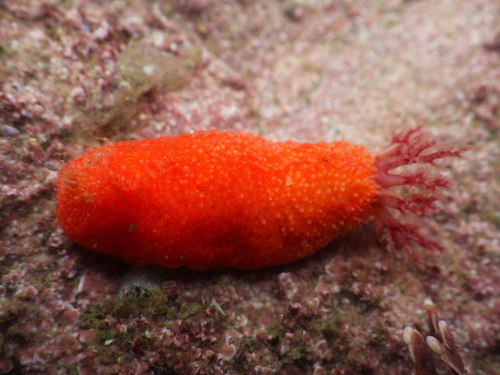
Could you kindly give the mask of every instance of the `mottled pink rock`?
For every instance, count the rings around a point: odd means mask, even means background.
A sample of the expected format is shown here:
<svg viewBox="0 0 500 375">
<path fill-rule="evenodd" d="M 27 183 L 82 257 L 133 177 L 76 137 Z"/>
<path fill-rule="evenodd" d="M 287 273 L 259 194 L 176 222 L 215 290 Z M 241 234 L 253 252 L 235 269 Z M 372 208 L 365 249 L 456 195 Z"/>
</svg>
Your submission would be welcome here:
<svg viewBox="0 0 500 375">
<path fill-rule="evenodd" d="M 500 54 L 497 47 L 500 4 L 496 0 L 363 2 L 250 2 L 168 2 L 78 1 L 71 5 L 45 0 L 4 0 L 0 12 L 0 371 L 36 374 L 124 374 L 128 373 L 159 374 L 399 374 L 412 372 L 412 364 L 402 338 L 403 326 L 425 327 L 421 304 L 429 296 L 449 323 L 470 374 L 490 374 L 498 370 L 498 334 L 500 330 L 499 195 Z M 111 140 L 140 139 L 207 129 L 253 132 L 271 139 L 315 142 L 343 139 L 364 145 L 376 153 L 388 140 L 391 129 L 422 123 L 445 144 L 472 147 L 462 160 L 444 162 L 445 175 L 456 182 L 452 190 L 441 197 L 438 212 L 424 220 L 430 237 L 440 242 L 445 252 L 430 255 L 417 248 L 422 264 L 413 264 L 398 251 L 388 252 L 370 224 L 332 243 L 326 250 L 295 264 L 245 273 L 229 271 L 199 273 L 181 269 L 164 274 L 159 297 L 146 288 L 135 289 L 136 299 L 127 300 L 137 315 L 119 315 L 117 308 L 119 287 L 128 276 L 126 265 L 79 248 L 66 239 L 54 218 L 56 172 L 47 169 L 47 163 L 58 168 L 88 147 Z M 136 43 L 193 65 L 183 87 L 175 92 L 148 82 L 144 91 L 130 93 L 133 100 L 118 100 L 123 93 L 116 71 L 119 55 Z"/>
</svg>

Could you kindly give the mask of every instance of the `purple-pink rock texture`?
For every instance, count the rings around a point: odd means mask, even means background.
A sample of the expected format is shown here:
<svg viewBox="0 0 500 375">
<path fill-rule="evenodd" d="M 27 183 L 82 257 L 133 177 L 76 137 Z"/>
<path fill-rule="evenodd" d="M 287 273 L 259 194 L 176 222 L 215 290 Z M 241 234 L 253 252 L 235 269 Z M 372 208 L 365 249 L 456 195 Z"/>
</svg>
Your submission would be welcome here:
<svg viewBox="0 0 500 375">
<path fill-rule="evenodd" d="M 398 374 L 412 374 L 413 366 L 402 334 L 406 325 L 428 334 L 423 301 L 431 299 L 451 330 L 465 366 L 471 374 L 500 374 L 500 147 L 500 4 L 497 0 L 345 1 L 312 0 L 278 1 L 109 1 L 5 0 L 0 2 L 0 374 Z M 135 270 L 118 260 L 85 250 L 67 240 L 55 219 L 55 187 L 58 169 L 86 148 L 111 141 L 142 139 L 209 129 L 252 132 L 272 140 L 327 141 L 342 139 L 363 145 L 376 154 L 389 142 L 391 130 L 423 124 L 442 144 L 470 147 L 461 159 L 444 160 L 440 173 L 454 182 L 452 188 L 442 192 L 436 212 L 422 219 L 427 235 L 443 247 L 443 252 L 414 248 L 418 262 L 399 249 L 389 250 L 370 223 L 334 241 L 320 252 L 297 263 L 254 271 Z M 444 364 L 437 364 L 440 373 L 451 374 Z"/>
</svg>

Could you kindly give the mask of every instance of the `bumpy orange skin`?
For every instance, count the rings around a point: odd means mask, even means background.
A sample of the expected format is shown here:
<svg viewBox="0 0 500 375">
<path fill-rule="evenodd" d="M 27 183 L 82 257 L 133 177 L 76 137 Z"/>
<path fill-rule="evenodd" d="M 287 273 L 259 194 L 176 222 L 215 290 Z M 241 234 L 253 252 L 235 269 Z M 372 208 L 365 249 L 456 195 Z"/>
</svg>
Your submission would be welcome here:
<svg viewBox="0 0 500 375">
<path fill-rule="evenodd" d="M 89 149 L 82 155 L 72 160 L 60 171 L 57 187 L 57 218 L 69 239 L 90 249 L 115 256 L 135 265 L 154 264 L 169 268 L 184 266 L 195 269 L 230 267 L 241 269 L 252 269 L 292 262 L 315 252 L 341 233 L 366 220 L 372 212 L 377 193 L 374 159 L 363 147 L 343 142 L 310 144 L 291 142 L 272 142 L 251 134 L 234 134 L 209 131 L 141 141 L 120 142 Z"/>
</svg>

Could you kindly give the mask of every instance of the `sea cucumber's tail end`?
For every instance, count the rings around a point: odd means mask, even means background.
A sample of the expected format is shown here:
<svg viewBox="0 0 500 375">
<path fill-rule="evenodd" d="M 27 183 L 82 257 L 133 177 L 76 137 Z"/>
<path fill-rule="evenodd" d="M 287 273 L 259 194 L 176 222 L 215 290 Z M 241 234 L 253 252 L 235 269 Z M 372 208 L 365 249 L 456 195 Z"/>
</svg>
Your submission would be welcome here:
<svg viewBox="0 0 500 375">
<path fill-rule="evenodd" d="M 438 140 L 425 131 L 422 126 L 399 132 L 394 132 L 392 140 L 388 147 L 375 156 L 376 174 L 376 181 L 379 187 L 379 191 L 374 211 L 377 221 L 384 227 L 385 237 L 390 247 L 403 247 L 412 255 L 416 254 L 412 251 L 411 243 L 416 243 L 425 248 L 429 249 L 442 250 L 441 246 L 421 233 L 421 228 L 426 226 L 419 220 L 419 216 L 431 214 L 436 209 L 435 205 L 439 192 L 450 187 L 450 181 L 441 173 L 437 173 L 440 166 L 435 163 L 443 158 L 454 157 L 461 157 L 466 148 L 454 148 L 437 145 Z"/>
</svg>

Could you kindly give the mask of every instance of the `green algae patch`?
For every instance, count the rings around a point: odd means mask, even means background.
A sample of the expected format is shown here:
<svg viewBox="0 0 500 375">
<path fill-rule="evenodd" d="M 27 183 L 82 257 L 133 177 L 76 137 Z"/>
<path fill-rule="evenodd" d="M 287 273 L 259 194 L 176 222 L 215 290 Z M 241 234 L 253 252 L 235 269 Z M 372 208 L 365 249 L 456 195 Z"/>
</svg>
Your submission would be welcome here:
<svg viewBox="0 0 500 375">
<path fill-rule="evenodd" d="M 173 307 L 169 305 L 161 287 L 161 280 L 163 270 L 152 266 L 147 266 L 140 268 L 131 268 L 125 277 L 120 289 L 114 299 L 113 304 L 112 315 L 118 318 L 140 317 L 143 316 L 151 318 L 168 316 L 173 313 Z"/>
<path fill-rule="evenodd" d="M 103 303 L 97 303 L 91 305 L 87 308 L 79 318 L 77 324 L 79 328 L 86 329 L 101 329 L 103 324 L 104 320 L 108 314 L 109 308 L 109 304 Z"/>
<path fill-rule="evenodd" d="M 113 315 L 120 318 L 144 316 L 152 317 L 170 315 L 171 311 L 168 307 L 166 299 L 161 290 L 162 289 L 148 288 L 144 288 L 137 286 L 122 293 L 115 299 L 113 311 Z"/>
</svg>

